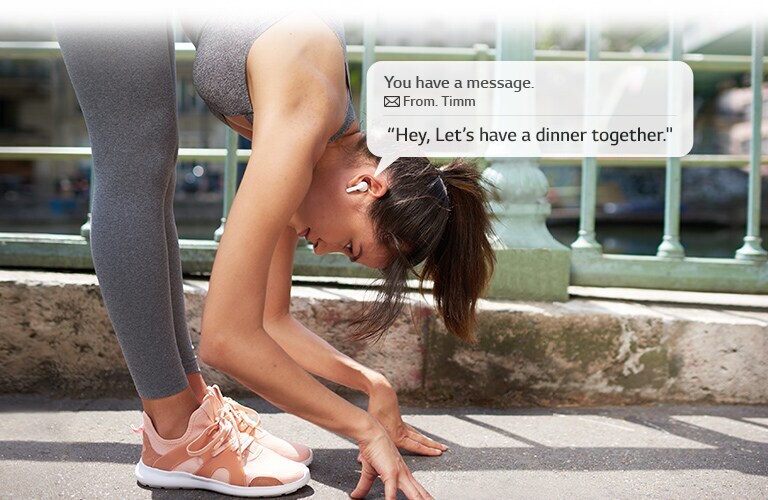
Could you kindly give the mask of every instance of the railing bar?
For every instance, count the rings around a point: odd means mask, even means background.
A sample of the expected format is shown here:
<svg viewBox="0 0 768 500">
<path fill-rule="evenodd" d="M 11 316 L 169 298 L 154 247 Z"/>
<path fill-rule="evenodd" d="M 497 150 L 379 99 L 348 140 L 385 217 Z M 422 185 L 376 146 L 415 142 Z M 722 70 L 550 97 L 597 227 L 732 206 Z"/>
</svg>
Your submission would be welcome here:
<svg viewBox="0 0 768 500">
<path fill-rule="evenodd" d="M 666 158 L 665 185 L 664 232 L 662 241 L 657 250 L 657 256 L 665 258 L 684 258 L 684 250 L 680 240 L 681 173 L 681 166 L 680 157 L 670 157 Z M 669 26 L 669 61 L 678 61 L 682 60 L 682 30 L 678 23 L 675 19 L 670 19 Z M 677 82 L 673 81 L 675 74 L 671 64 L 668 69 L 667 92 L 667 103 L 671 110 L 675 100 L 675 86 Z"/>
<path fill-rule="evenodd" d="M 221 224 L 214 234 L 214 240 L 219 242 L 223 234 L 227 218 L 235 196 L 236 189 L 238 154 L 237 146 L 238 144 L 238 133 L 231 128 L 227 127 L 225 136 L 226 144 L 226 152 L 224 182 L 223 205 Z"/>
<path fill-rule="evenodd" d="M 597 184 L 598 180 L 597 160 L 594 156 L 584 157 L 582 162 L 581 191 L 578 239 L 572 243 L 571 248 L 601 251 L 601 246 L 596 239 L 595 225 Z M 596 18 L 590 17 L 587 21 L 586 28 L 585 45 L 587 57 L 587 61 L 598 61 L 600 57 L 600 27 Z M 590 70 L 585 71 L 586 78 L 585 85 L 585 113 L 589 113 L 593 104 L 594 93 L 590 88 L 598 83 L 590 80 Z"/>
<path fill-rule="evenodd" d="M 752 29 L 752 60 L 751 77 L 752 99 L 752 128 L 750 148 L 750 158 L 747 218 L 747 229 L 743 245 L 735 254 L 737 259 L 761 262 L 768 259 L 768 252 L 762 248 L 762 239 L 760 235 L 761 185 L 761 168 L 760 163 L 762 144 L 763 66 L 761 62 L 764 58 L 764 20 L 757 17 L 753 20 Z"/>
<path fill-rule="evenodd" d="M 80 235 L 90 242 L 90 236 L 92 213 L 93 202 L 95 186 L 95 169 L 91 160 L 91 166 L 89 176 L 89 190 L 88 211 L 87 215 L 86 220 L 80 228 Z"/>
</svg>

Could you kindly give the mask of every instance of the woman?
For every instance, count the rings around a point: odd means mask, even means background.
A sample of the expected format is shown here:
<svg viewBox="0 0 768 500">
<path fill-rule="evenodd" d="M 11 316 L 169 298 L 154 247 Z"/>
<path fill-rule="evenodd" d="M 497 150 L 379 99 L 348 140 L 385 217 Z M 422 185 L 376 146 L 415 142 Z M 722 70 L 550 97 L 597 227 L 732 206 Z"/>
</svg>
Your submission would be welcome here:
<svg viewBox="0 0 768 500">
<path fill-rule="evenodd" d="M 289 308 L 294 249 L 301 235 L 313 244 L 316 253 L 342 252 L 353 261 L 381 270 L 386 280 L 379 298 L 356 323 L 356 338 L 378 338 L 398 316 L 407 273 L 423 261 L 420 278 L 433 280 L 435 303 L 448 328 L 463 339 L 473 340 L 474 307 L 490 276 L 494 262 L 485 194 L 476 169 L 459 161 L 438 169 L 422 158 L 401 158 L 380 176 L 373 176 L 378 159 L 367 150 L 352 107 L 343 34 L 338 22 L 312 13 L 291 13 L 244 20 L 185 22 L 185 31 L 198 48 L 193 74 L 197 90 L 217 117 L 252 141 L 252 155 L 230 211 L 213 266 L 203 317 L 200 358 L 286 411 L 358 442 L 363 473 L 352 496 L 365 496 L 377 476 L 382 478 L 388 500 L 400 489 L 410 498 L 432 498 L 411 474 L 396 448 L 437 456 L 447 448 L 402 422 L 395 392 L 384 377 L 340 353 L 292 317 Z M 178 244 L 172 208 L 178 137 L 176 115 L 173 35 L 164 19 L 154 19 L 117 26 L 92 26 L 85 32 L 65 23 L 56 28 L 62 52 L 89 130 L 95 171 L 91 242 L 94 264 L 106 305 L 143 406 L 143 450 L 135 471 L 140 484 L 169 488 L 203 488 L 234 495 L 259 496 L 289 493 L 308 483 L 311 452 L 305 447 L 281 440 L 262 429 L 256 414 L 203 382 L 185 325 Z M 368 412 L 356 407 L 323 386 L 308 372 L 369 394 Z"/>
</svg>

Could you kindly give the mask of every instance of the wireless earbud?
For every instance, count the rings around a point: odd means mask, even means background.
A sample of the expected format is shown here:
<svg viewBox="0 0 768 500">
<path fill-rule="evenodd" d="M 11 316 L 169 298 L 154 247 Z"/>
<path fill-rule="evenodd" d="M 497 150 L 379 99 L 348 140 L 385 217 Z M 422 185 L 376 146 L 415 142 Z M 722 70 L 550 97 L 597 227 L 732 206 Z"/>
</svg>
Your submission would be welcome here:
<svg viewBox="0 0 768 500">
<path fill-rule="evenodd" d="M 356 191 L 359 191 L 364 192 L 368 190 L 369 186 L 367 182 L 365 181 L 361 181 L 361 182 L 352 187 L 346 189 L 346 192 L 349 193 Z"/>
</svg>

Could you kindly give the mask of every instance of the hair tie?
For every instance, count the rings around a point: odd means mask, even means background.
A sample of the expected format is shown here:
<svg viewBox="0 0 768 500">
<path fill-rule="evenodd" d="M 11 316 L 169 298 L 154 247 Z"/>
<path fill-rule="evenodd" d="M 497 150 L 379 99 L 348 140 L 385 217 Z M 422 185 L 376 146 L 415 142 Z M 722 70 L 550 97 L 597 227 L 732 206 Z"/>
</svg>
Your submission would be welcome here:
<svg viewBox="0 0 768 500">
<path fill-rule="evenodd" d="M 448 192 L 447 187 L 444 181 L 443 180 L 441 173 L 442 172 L 439 168 L 438 170 L 438 179 L 440 182 L 446 197 L 448 196 Z"/>
<path fill-rule="evenodd" d="M 445 196 L 448 196 L 448 188 L 445 184 L 445 181 L 443 181 L 443 176 L 439 174 L 437 174 L 437 177 L 440 182 L 440 185 L 443 186 L 443 191 L 445 194 Z"/>
</svg>

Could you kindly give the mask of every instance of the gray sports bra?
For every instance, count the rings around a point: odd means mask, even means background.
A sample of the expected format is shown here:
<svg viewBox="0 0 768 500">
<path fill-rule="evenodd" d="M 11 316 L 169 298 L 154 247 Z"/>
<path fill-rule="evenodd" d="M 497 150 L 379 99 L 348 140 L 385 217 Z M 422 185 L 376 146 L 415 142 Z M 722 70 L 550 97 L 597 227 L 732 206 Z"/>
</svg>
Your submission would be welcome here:
<svg viewBox="0 0 768 500">
<path fill-rule="evenodd" d="M 182 22 L 183 31 L 197 49 L 193 67 L 193 81 L 198 93 L 213 114 L 221 121 L 229 126 L 224 116 L 244 116 L 253 125 L 253 110 L 246 80 L 246 61 L 248 52 L 254 41 L 270 27 L 287 14 L 283 13 L 263 16 L 254 20 L 253 16 L 246 19 L 233 17 L 225 22 L 213 21 L 194 22 L 187 20 Z M 345 132 L 355 120 L 348 66 L 347 52 L 342 22 L 338 19 L 320 16 L 337 36 L 343 48 L 348 97 L 345 119 L 339 130 L 327 142 L 333 142 Z"/>
</svg>

